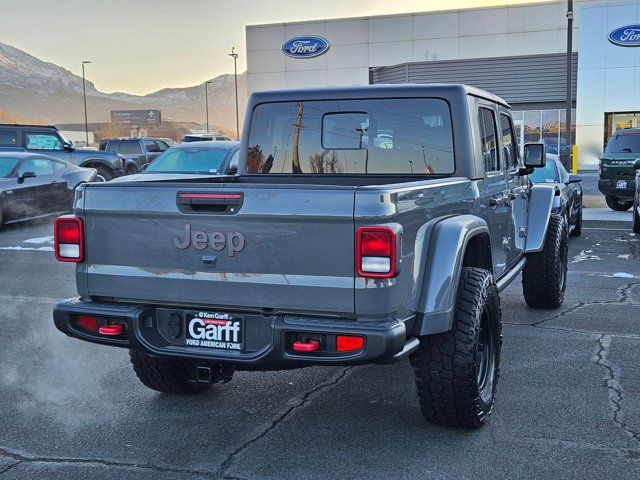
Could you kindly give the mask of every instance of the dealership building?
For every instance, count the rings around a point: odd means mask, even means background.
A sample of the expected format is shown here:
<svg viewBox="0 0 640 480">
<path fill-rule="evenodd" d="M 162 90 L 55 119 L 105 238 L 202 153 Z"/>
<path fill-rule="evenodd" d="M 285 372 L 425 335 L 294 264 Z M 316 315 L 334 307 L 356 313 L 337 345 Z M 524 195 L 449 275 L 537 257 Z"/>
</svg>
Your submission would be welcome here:
<svg viewBox="0 0 640 480">
<path fill-rule="evenodd" d="M 566 63 L 567 37 L 566 0 L 525 5 L 338 19 L 250 26 L 246 27 L 248 92 L 267 89 L 336 86 L 389 83 L 464 83 L 479 87 L 501 96 L 511 104 L 520 142 L 543 141 L 560 152 L 565 151 Z M 640 126 L 640 0 L 630 1 L 574 1 L 573 58 L 572 74 L 574 142 L 576 146 L 579 169 L 595 169 L 607 139 L 615 129 Z"/>
</svg>

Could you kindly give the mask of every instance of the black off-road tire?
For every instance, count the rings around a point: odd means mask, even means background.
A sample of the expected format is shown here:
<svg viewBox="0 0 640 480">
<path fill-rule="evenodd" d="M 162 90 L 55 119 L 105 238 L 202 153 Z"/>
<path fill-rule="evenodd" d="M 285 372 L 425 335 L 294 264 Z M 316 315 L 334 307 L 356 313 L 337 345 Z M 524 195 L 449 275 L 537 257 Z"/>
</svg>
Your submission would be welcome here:
<svg viewBox="0 0 640 480">
<path fill-rule="evenodd" d="M 571 236 L 577 237 L 581 236 L 582 222 L 582 204 L 580 204 L 577 214 L 576 213 L 576 218 L 573 230 L 571 232 Z"/>
<path fill-rule="evenodd" d="M 102 166 L 98 166 L 97 168 L 96 166 L 97 174 L 97 180 L 99 181 L 106 182 L 114 178 L 114 175 L 112 171 L 107 168 Z"/>
<path fill-rule="evenodd" d="M 485 269 L 464 267 L 459 282 L 452 330 L 440 334 L 421 337 L 419 348 L 413 356 L 412 362 L 416 378 L 417 391 L 423 415 L 430 422 L 454 427 L 479 428 L 485 424 L 492 411 L 499 374 L 501 345 L 501 311 L 497 288 L 490 272 Z"/>
<path fill-rule="evenodd" d="M 528 306 L 534 308 L 558 308 L 564 300 L 567 280 L 568 262 L 568 246 L 567 227 L 564 218 L 557 215 L 551 215 L 543 249 L 539 252 L 527 254 L 527 261 L 522 274 L 522 281 L 524 297 Z"/>
<path fill-rule="evenodd" d="M 130 361 L 137 376 L 142 383 L 149 388 L 164 393 L 182 395 L 186 395 L 202 393 L 210 388 L 211 384 L 205 383 L 199 383 L 189 380 L 187 372 L 191 368 L 195 370 L 195 366 L 192 362 L 167 358 L 157 357 L 152 356 L 134 350 L 130 350 Z"/>
<path fill-rule="evenodd" d="M 614 197 L 610 196 L 605 196 L 605 201 L 609 208 L 615 211 L 627 211 L 632 206 L 633 202 L 631 201 L 624 201 Z"/>
</svg>

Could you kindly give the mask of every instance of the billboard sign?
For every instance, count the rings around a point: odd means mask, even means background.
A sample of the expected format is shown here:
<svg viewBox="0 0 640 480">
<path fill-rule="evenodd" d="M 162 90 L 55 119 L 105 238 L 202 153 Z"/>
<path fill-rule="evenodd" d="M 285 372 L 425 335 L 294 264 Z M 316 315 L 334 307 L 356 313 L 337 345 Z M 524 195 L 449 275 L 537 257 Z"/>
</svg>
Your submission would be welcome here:
<svg viewBox="0 0 640 480">
<path fill-rule="evenodd" d="M 160 110 L 118 110 L 114 111 L 111 111 L 111 124 L 122 125 L 140 126 L 147 125 L 159 125 L 161 121 L 161 114 Z"/>
</svg>

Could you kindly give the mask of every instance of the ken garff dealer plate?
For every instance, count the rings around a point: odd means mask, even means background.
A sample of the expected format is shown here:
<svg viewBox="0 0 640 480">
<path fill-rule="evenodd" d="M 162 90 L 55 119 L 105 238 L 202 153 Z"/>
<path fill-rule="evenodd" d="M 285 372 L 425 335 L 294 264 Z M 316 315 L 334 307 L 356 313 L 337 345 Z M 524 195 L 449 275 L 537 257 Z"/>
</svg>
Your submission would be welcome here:
<svg viewBox="0 0 640 480">
<path fill-rule="evenodd" d="M 330 47 L 329 41 L 319 36 L 311 35 L 309 36 L 300 36 L 292 38 L 283 43 L 281 48 L 284 54 L 293 58 L 312 58 L 322 55 L 328 51 Z"/>
<path fill-rule="evenodd" d="M 625 47 L 636 47 L 640 46 L 640 25 L 630 25 L 618 28 L 610 32 L 608 38 L 611 43 Z"/>
</svg>

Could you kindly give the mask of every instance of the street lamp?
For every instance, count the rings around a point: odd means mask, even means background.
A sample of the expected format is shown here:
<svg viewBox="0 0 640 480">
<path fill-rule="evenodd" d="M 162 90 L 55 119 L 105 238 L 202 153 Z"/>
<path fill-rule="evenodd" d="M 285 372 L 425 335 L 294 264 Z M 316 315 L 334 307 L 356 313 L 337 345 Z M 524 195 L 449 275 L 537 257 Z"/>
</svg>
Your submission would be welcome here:
<svg viewBox="0 0 640 480">
<path fill-rule="evenodd" d="M 232 51 L 229 55 L 234 59 L 234 69 L 235 91 L 235 95 L 236 117 L 236 139 L 239 140 L 239 127 L 238 104 L 238 93 L 237 70 L 237 63 L 238 55 L 235 51 L 235 47 L 232 47 Z"/>
<path fill-rule="evenodd" d="M 206 118 L 206 133 L 209 133 L 209 116 L 208 97 L 208 85 L 214 82 L 210 81 L 206 81 L 205 84 L 205 98 Z"/>
<path fill-rule="evenodd" d="M 572 144 L 573 142 L 571 129 L 572 127 L 572 109 L 573 105 L 572 92 L 572 44 L 573 22 L 573 0 L 568 0 L 566 18 L 567 16 L 567 42 L 566 65 L 566 116 L 565 120 L 566 140 L 566 153 L 564 161 L 566 169 L 572 172 Z M 559 144 L 558 150 L 561 148 Z"/>
<path fill-rule="evenodd" d="M 85 64 L 89 64 L 93 62 L 90 61 L 82 61 L 82 67 L 83 89 L 84 110 L 85 126 L 85 132 L 86 146 L 90 145 L 89 144 L 88 139 L 88 130 L 87 109 L 86 92 L 85 69 Z"/>
</svg>

